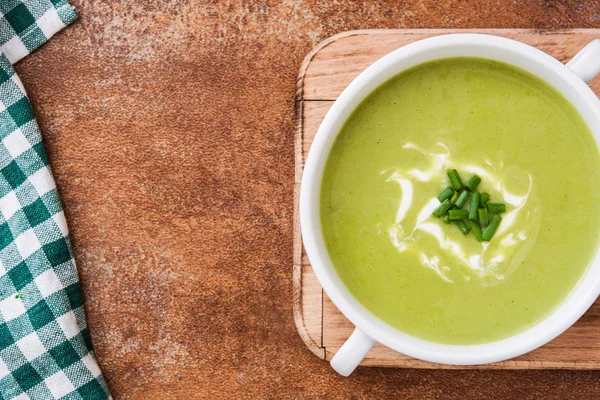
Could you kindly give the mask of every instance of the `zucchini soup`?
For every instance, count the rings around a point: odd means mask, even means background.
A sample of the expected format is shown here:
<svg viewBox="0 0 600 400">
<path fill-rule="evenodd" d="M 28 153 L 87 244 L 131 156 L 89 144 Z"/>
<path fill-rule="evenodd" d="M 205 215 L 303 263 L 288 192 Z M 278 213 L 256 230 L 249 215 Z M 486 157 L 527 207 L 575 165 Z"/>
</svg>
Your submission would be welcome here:
<svg viewBox="0 0 600 400">
<path fill-rule="evenodd" d="M 415 337 L 438 343 L 462 345 L 488 343 L 520 333 L 546 318 L 565 300 L 590 265 L 597 248 L 600 225 L 600 158 L 594 138 L 580 115 L 568 101 L 550 85 L 527 72 L 496 61 L 474 58 L 448 58 L 418 65 L 393 77 L 368 95 L 345 122 L 330 151 L 321 182 L 320 214 L 323 237 L 332 263 L 346 287 L 363 306 L 390 326 Z M 476 188 L 463 186 L 474 181 Z M 452 178 L 463 179 L 459 186 Z"/>
</svg>

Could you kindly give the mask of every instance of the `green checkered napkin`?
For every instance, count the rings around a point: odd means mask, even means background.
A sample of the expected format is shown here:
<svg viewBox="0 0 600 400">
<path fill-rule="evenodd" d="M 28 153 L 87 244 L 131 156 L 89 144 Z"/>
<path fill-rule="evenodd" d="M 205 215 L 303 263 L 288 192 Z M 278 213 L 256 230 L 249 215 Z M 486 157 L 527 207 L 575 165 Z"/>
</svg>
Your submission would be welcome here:
<svg viewBox="0 0 600 400">
<path fill-rule="evenodd" d="M 11 65 L 48 40 L 51 36 L 76 18 L 76 14 L 66 0 L 0 0 L 0 399 L 109 399 L 110 395 L 94 356 L 86 323 L 76 268 L 72 256 L 65 218 L 36 121 L 22 85 Z"/>
</svg>

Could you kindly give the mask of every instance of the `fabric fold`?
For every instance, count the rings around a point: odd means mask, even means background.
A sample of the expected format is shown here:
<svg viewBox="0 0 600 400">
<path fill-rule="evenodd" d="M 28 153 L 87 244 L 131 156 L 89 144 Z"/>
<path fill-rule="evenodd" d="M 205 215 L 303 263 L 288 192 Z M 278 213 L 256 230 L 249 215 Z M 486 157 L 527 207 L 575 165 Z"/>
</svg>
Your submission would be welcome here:
<svg viewBox="0 0 600 400">
<path fill-rule="evenodd" d="M 107 399 L 111 397 L 95 358 L 86 321 L 81 291 L 64 214 L 37 123 L 22 84 L 11 65 L 31 52 L 76 18 L 73 8 L 64 0 L 1 0 L 0 5 L 0 145 L 0 399 Z"/>
</svg>

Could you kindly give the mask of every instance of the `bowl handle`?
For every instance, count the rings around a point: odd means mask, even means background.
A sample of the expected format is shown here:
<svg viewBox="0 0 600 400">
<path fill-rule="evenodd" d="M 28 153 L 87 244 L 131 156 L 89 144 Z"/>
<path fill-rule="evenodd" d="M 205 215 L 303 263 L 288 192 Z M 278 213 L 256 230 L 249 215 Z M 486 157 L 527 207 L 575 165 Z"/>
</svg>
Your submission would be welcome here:
<svg viewBox="0 0 600 400">
<path fill-rule="evenodd" d="M 600 39 L 595 39 L 578 52 L 566 65 L 573 72 L 584 81 L 588 83 L 597 75 L 600 73 Z"/>
<path fill-rule="evenodd" d="M 343 376 L 349 376 L 363 359 L 369 351 L 376 343 L 373 339 L 365 334 L 356 327 L 353 333 L 337 352 L 331 360 L 330 364 L 334 370 Z"/>
</svg>

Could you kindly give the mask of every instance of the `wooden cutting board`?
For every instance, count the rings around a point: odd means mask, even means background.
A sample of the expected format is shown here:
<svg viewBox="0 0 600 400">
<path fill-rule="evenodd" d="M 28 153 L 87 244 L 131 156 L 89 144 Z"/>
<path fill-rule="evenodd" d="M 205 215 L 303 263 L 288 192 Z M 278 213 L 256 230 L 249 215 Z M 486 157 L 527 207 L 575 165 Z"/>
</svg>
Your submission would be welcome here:
<svg viewBox="0 0 600 400">
<path fill-rule="evenodd" d="M 322 359 L 329 360 L 352 333 L 353 325 L 342 315 L 328 298 L 318 283 L 302 245 L 298 211 L 298 201 L 304 161 L 320 123 L 333 102 L 347 85 L 363 70 L 382 56 L 404 45 L 424 38 L 443 34 L 472 32 L 493 34 L 518 40 L 536 47 L 565 62 L 571 58 L 592 39 L 600 38 L 600 29 L 590 29 L 558 31 L 511 30 L 375 30 L 353 31 L 336 35 L 319 44 L 305 59 L 300 70 L 297 84 L 295 121 L 296 125 L 295 153 L 294 256 L 293 276 L 294 292 L 294 317 L 300 335 L 310 350 Z M 481 366 L 468 367 L 433 364 L 408 357 L 377 344 L 360 365 L 420 368 L 442 368 L 547 369 L 600 369 L 600 300 L 597 300 L 588 312 L 572 327 L 559 337 L 541 348 L 512 360 Z M 595 93 L 600 95 L 600 78 L 590 84 Z"/>
</svg>

